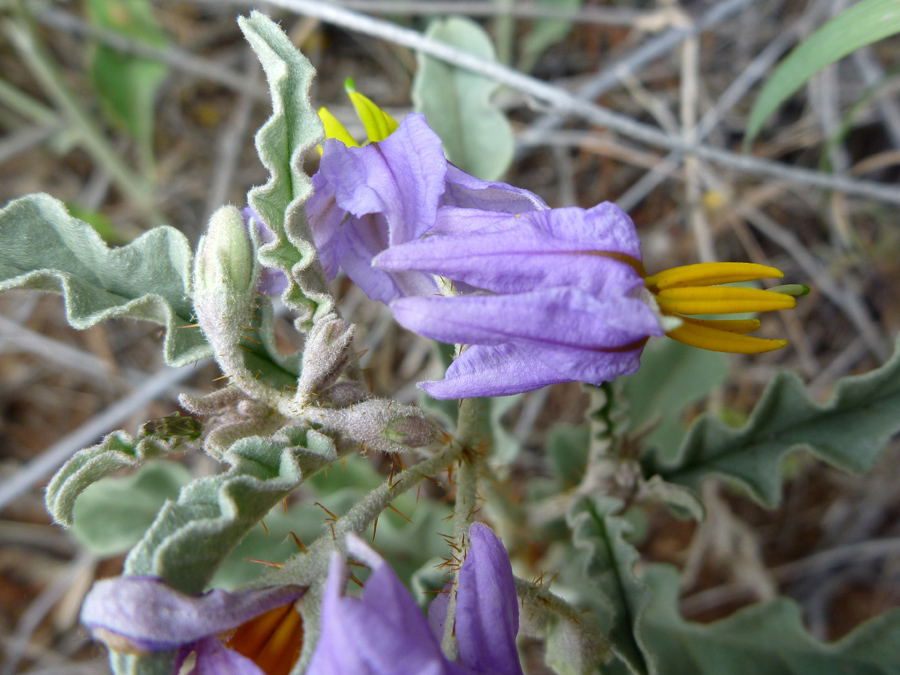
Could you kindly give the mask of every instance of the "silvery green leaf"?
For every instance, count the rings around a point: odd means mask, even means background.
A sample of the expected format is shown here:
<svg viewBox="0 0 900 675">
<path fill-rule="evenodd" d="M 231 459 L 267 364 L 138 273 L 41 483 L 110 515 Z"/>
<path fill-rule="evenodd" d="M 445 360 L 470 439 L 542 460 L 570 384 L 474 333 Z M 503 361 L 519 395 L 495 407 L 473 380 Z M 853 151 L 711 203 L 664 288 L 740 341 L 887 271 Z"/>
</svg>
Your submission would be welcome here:
<svg viewBox="0 0 900 675">
<path fill-rule="evenodd" d="M 593 610 L 590 614 L 597 623 L 599 631 L 608 638 L 613 652 L 629 671 L 638 675 L 649 675 L 656 672 L 655 658 L 649 654 L 640 636 L 634 631 L 650 601 L 647 585 L 636 576 L 635 567 L 640 555 L 624 538 L 631 526 L 624 520 L 614 515 L 621 507 L 619 500 L 603 497 L 578 497 L 571 505 L 567 519 L 573 534 L 573 543 L 584 555 L 584 578 L 590 586 L 582 589 L 582 600 L 590 597 Z"/>
<path fill-rule="evenodd" d="M 323 129 L 317 114 L 310 104 L 308 91 L 315 72 L 311 64 L 293 45 L 278 25 L 264 15 L 255 11 L 249 16 L 237 19 L 240 27 L 260 61 L 268 79 L 274 112 L 256 135 L 256 146 L 260 159 L 271 175 L 265 185 L 253 188 L 248 195 L 249 204 L 275 234 L 275 241 L 262 247 L 258 256 L 263 266 L 276 268 L 286 273 L 289 284 L 281 298 L 287 305 L 301 314 L 300 324 L 308 329 L 314 321 L 333 312 L 333 301 L 326 278 L 312 241 L 304 206 L 312 191 L 312 183 L 302 168 L 303 157 L 323 139 Z"/>
<path fill-rule="evenodd" d="M 489 102 L 499 85 L 492 80 L 419 53 L 417 57 L 418 68 L 413 81 L 412 97 L 415 111 L 425 114 L 429 124 L 441 138 L 447 159 L 466 171 L 484 180 L 496 180 L 504 174 L 512 161 L 514 141 L 512 129 L 505 115 Z M 435 21 L 428 28 L 426 35 L 490 61 L 496 61 L 495 50 L 487 33 L 476 22 L 460 17 L 452 17 Z"/>
<path fill-rule="evenodd" d="M 93 483 L 121 469 L 135 467 L 150 459 L 160 458 L 177 449 L 184 439 L 176 436 L 162 438 L 151 435 L 134 437 L 123 431 L 115 431 L 105 437 L 99 444 L 79 451 L 54 475 L 46 490 L 45 498 L 46 507 L 56 521 L 65 526 L 72 526 L 74 509 L 77 497 Z"/>
<path fill-rule="evenodd" d="M 900 349 L 887 364 L 869 373 L 844 378 L 838 382 L 833 396 L 826 404 L 813 401 L 798 376 L 780 371 L 769 384 L 746 425 L 739 429 L 730 428 L 712 415 L 704 415 L 692 425 L 674 457 L 667 459 L 651 455 L 644 466 L 646 475 L 659 474 L 665 481 L 695 487 L 708 475 L 720 474 L 742 485 L 754 499 L 769 507 L 778 506 L 781 496 L 781 460 L 789 452 L 805 448 L 820 458 L 846 471 L 860 473 L 870 469 L 877 460 L 889 438 L 900 430 Z"/>
<path fill-rule="evenodd" d="M 821 642 L 804 629 L 800 608 L 793 600 L 783 598 L 745 608 L 725 619 L 707 625 L 685 621 L 678 613 L 679 583 L 677 570 L 669 566 L 652 565 L 644 575 L 652 600 L 639 622 L 642 639 L 657 657 L 660 675 L 715 675 L 750 672 L 772 675 L 836 675 L 848 673 L 865 673 L 873 675 L 895 675 L 900 663 L 900 610 L 895 609 L 869 620 L 837 643 Z"/>
<path fill-rule="evenodd" d="M 646 425 L 656 425 L 646 439 L 646 446 L 657 450 L 664 457 L 669 457 L 674 453 L 686 432 L 682 417 L 691 405 L 702 400 L 727 379 L 729 372 L 728 358 L 726 354 L 693 348 L 670 339 L 651 340 L 641 357 L 641 367 L 637 372 L 622 379 L 624 397 L 629 402 L 628 411 L 632 431 L 638 431 Z"/>
<path fill-rule="evenodd" d="M 194 594 L 201 592 L 209 582 L 218 566 L 251 528 L 274 506 L 278 504 L 308 476 L 338 458 L 332 440 L 314 430 L 299 428 L 285 429 L 279 440 L 250 437 L 236 442 L 223 457 L 232 465 L 226 473 L 194 480 L 182 489 L 177 500 L 169 502 L 163 507 L 141 541 L 131 551 L 125 563 L 125 574 L 157 576 L 183 592 Z"/>
<path fill-rule="evenodd" d="M 190 472 L 182 465 L 174 462 L 158 461 L 146 464 L 132 476 L 121 478 L 108 477 L 92 484 L 84 491 L 74 506 L 71 532 L 78 541 L 95 555 L 102 557 L 117 555 L 125 552 L 138 541 L 154 520 L 158 511 L 166 500 L 176 498 L 180 488 L 191 480 Z"/>
<path fill-rule="evenodd" d="M 191 249 L 184 235 L 171 227 L 157 227 L 126 246 L 110 250 L 91 226 L 71 216 L 61 202 L 45 194 L 35 194 L 13 201 L 0 212 L 0 291 L 16 288 L 32 289 L 63 294 L 67 318 L 74 328 L 84 329 L 111 318 L 133 318 L 154 321 L 167 327 L 163 347 L 166 362 L 174 366 L 185 365 L 212 355 L 210 347 L 200 329 L 187 327 L 194 323 L 191 295 Z"/>
</svg>

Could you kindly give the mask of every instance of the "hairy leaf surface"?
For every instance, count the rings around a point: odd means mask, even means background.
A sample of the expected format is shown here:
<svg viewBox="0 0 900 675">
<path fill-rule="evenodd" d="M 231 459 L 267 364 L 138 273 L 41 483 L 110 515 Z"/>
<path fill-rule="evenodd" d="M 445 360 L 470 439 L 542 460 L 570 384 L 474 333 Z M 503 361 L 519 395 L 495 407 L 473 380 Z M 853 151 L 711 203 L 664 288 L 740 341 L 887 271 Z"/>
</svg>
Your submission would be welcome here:
<svg viewBox="0 0 900 675">
<path fill-rule="evenodd" d="M 665 481 L 695 487 L 707 476 L 717 474 L 733 480 L 745 488 L 754 499 L 769 507 L 779 505 L 781 497 L 781 460 L 788 452 L 805 448 L 820 458 L 846 471 L 860 473 L 870 469 L 876 462 L 889 438 L 900 430 L 900 350 L 887 364 L 869 373 L 843 378 L 838 384 L 831 400 L 823 404 L 813 401 L 798 377 L 791 373 L 779 372 L 768 386 L 746 425 L 740 429 L 730 428 L 714 416 L 704 415 L 693 424 L 675 456 L 668 460 L 651 455 L 644 466 L 648 475 L 659 474 Z"/>
<path fill-rule="evenodd" d="M 0 212 L 0 291 L 16 288 L 32 289 L 63 294 L 68 322 L 75 328 L 84 329 L 111 318 L 130 318 L 150 320 L 165 325 L 164 353 L 167 363 L 173 366 L 185 365 L 209 356 L 212 352 L 201 331 L 186 326 L 193 324 L 193 307 L 191 299 L 191 249 L 183 234 L 171 227 L 157 227 L 124 247 L 109 249 L 91 226 L 71 216 L 61 202 L 45 194 L 35 194 L 13 201 Z"/>
</svg>

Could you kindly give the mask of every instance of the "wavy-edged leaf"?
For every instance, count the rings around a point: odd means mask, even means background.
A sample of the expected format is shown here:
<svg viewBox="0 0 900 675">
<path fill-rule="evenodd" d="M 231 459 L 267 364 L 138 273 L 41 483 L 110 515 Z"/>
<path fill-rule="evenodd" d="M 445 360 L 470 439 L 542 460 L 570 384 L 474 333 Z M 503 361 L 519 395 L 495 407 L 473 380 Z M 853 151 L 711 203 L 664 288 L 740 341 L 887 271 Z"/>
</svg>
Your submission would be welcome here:
<svg viewBox="0 0 900 675">
<path fill-rule="evenodd" d="M 148 460 L 162 457 L 177 449 L 183 440 L 177 437 L 161 438 L 154 436 L 134 437 L 123 431 L 116 431 L 106 435 L 99 444 L 79 451 L 56 473 L 46 488 L 45 503 L 49 512 L 58 523 L 68 527 L 73 525 L 73 511 L 77 497 L 94 483 L 121 469 L 137 467 Z"/>
<path fill-rule="evenodd" d="M 767 120 L 780 104 L 823 68 L 862 47 L 889 36 L 900 32 L 900 0 L 863 0 L 829 21 L 807 38 L 789 54 L 766 82 L 755 103 L 749 117 L 745 144 L 749 144 L 757 135 Z"/>
<path fill-rule="evenodd" d="M 324 272 L 313 244 L 304 205 L 312 193 L 312 184 L 302 167 L 303 157 L 323 139 L 323 129 L 317 114 L 310 104 L 308 91 L 315 72 L 311 64 L 293 45 L 279 27 L 266 16 L 255 11 L 248 17 L 238 18 L 240 27 L 260 61 L 268 79 L 274 112 L 256 135 L 256 146 L 260 159 L 271 175 L 266 185 L 253 188 L 248 194 L 249 204 L 275 234 L 275 241 L 260 248 L 259 259 L 264 266 L 279 269 L 287 275 L 289 284 L 281 299 L 291 308 L 301 313 L 300 322 L 308 329 L 319 318 L 333 312 L 333 301 Z"/>
<path fill-rule="evenodd" d="M 728 357 L 723 353 L 707 351 L 686 346 L 668 338 L 650 341 L 641 357 L 641 367 L 639 371 L 622 379 L 625 398 L 630 404 L 628 411 L 632 429 L 636 431 L 649 424 L 656 425 L 647 437 L 645 446 L 656 448 L 663 457 L 669 457 L 676 451 L 686 431 L 682 418 L 689 407 L 709 395 L 713 389 L 727 379 L 729 372 Z"/>
<path fill-rule="evenodd" d="M 846 471 L 860 473 L 870 469 L 877 460 L 889 438 L 900 430 L 900 347 L 890 361 L 873 372 L 841 379 L 830 401 L 821 405 L 812 400 L 799 378 L 792 373 L 780 372 L 769 384 L 746 425 L 740 429 L 730 428 L 712 415 L 704 415 L 690 428 L 675 457 L 667 461 L 651 455 L 645 464 L 647 475 L 659 474 L 665 481 L 695 487 L 707 476 L 717 474 L 730 478 L 745 488 L 754 499 L 769 507 L 777 506 L 781 497 L 780 461 L 790 451 L 805 448 L 820 458 Z"/>
<path fill-rule="evenodd" d="M 223 474 L 197 479 L 182 489 L 177 500 L 166 504 L 142 539 L 130 552 L 125 565 L 126 575 L 155 575 L 185 593 L 195 594 L 204 590 L 218 566 L 251 528 L 274 506 L 278 504 L 306 478 L 337 458 L 333 441 L 319 432 L 299 427 L 289 427 L 269 438 L 249 437 L 234 443 L 223 457 L 233 466 Z"/>
<path fill-rule="evenodd" d="M 594 498 L 580 497 L 572 503 L 567 519 L 573 534 L 573 544 L 585 554 L 585 578 L 591 587 L 582 591 L 582 597 L 599 594 L 592 602 L 595 610 L 590 615 L 597 621 L 600 632 L 608 638 L 613 652 L 631 672 L 641 675 L 655 673 L 655 659 L 648 655 L 634 629 L 650 602 L 647 585 L 635 575 L 634 567 L 640 555 L 624 538 L 631 528 L 627 521 L 612 515 L 621 508 L 621 502 L 611 498 L 598 497 Z"/>
<path fill-rule="evenodd" d="M 130 318 L 150 320 L 165 325 L 166 331 L 163 348 L 166 361 L 173 366 L 182 366 L 209 356 L 212 352 L 201 331 L 187 326 L 193 323 L 193 307 L 191 299 L 191 248 L 183 234 L 171 227 L 157 227 L 124 247 L 109 249 L 91 226 L 71 216 L 61 202 L 45 194 L 35 194 L 13 201 L 0 212 L 0 291 L 16 288 L 32 289 L 63 294 L 68 322 L 75 328 L 84 329 L 111 318 Z"/>
<path fill-rule="evenodd" d="M 649 586 L 652 602 L 642 616 L 640 623 L 641 638 L 657 657 L 660 675 L 714 675 L 750 672 L 771 675 L 840 675 L 848 673 L 864 673 L 872 675 L 896 675 L 900 670 L 900 611 L 895 609 L 868 621 L 837 643 L 820 642 L 803 628 L 800 609 L 792 600 L 785 598 L 743 609 L 726 619 L 709 624 L 701 624 L 685 621 L 678 613 L 679 582 L 677 570 L 668 566 L 654 564 L 644 574 L 643 581 Z"/>
<path fill-rule="evenodd" d="M 413 80 L 412 97 L 415 111 L 425 114 L 429 124 L 440 137 L 447 159 L 469 173 L 485 180 L 495 180 L 502 176 L 512 162 L 514 143 L 512 128 L 505 115 L 489 102 L 499 85 L 493 80 L 419 53 L 417 57 L 418 68 Z M 426 36 L 450 44 L 486 60 L 496 61 L 494 46 L 487 34 L 476 22 L 461 17 L 452 17 L 430 23 Z"/>
<path fill-rule="evenodd" d="M 143 466 L 133 475 L 122 478 L 108 477 L 92 484 L 83 492 L 74 506 L 71 532 L 78 542 L 97 556 L 106 557 L 123 553 L 136 544 L 154 520 L 158 511 L 166 500 L 176 498 L 181 487 L 191 480 L 191 473 L 183 465 L 170 461 L 154 461 Z"/>
</svg>

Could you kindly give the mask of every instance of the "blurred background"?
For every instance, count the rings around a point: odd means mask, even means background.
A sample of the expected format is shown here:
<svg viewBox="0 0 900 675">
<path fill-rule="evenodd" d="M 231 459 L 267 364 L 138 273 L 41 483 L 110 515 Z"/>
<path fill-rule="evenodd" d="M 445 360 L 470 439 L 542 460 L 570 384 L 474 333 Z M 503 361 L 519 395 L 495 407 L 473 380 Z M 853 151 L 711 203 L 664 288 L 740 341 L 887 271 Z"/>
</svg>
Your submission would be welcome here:
<svg viewBox="0 0 900 675">
<path fill-rule="evenodd" d="M 228 0 L 0 0 L 0 203 L 37 191 L 57 197 L 112 245 L 123 245 L 155 225 L 170 224 L 196 243 L 210 214 L 223 203 L 244 207 L 248 188 L 266 181 L 252 138 L 271 111 L 264 76 L 234 20 L 252 5 Z M 685 162 L 661 149 L 577 118 L 553 116 L 544 103 L 502 87 L 493 99 L 511 119 L 516 137 L 515 160 L 503 180 L 539 193 L 552 207 L 617 202 L 636 220 L 648 271 L 705 260 L 745 260 L 777 266 L 791 282 L 812 286 L 796 311 L 763 320 L 762 337 L 789 337 L 790 347 L 768 355 L 731 358 L 710 396 L 687 406 L 679 424 L 711 409 L 740 425 L 776 370 L 795 371 L 823 401 L 841 376 L 870 370 L 888 359 L 900 322 L 900 233 L 896 206 L 849 193 L 823 191 L 796 177 L 757 175 L 692 157 Z M 68 328 L 59 296 L 11 290 L 0 299 L 0 673 L 108 673 L 105 655 L 76 621 L 81 599 L 95 579 L 121 571 L 122 552 L 93 550 L 51 522 L 43 507 L 43 488 L 52 472 L 71 454 L 118 427 L 133 433 L 143 422 L 177 411 L 177 393 L 211 391 L 220 372 L 210 363 L 179 371 L 165 368 L 160 357 L 161 327 L 121 319 L 81 332 Z M 708 147 L 741 153 L 749 111 L 767 73 L 798 41 L 854 2 L 838 0 L 661 0 L 655 1 L 351 0 L 337 3 L 422 31 L 438 15 L 465 14 L 489 30 L 501 62 L 677 137 L 697 137 Z M 812 634 L 831 641 L 900 602 L 900 465 L 895 442 L 876 469 L 864 477 L 847 477 L 804 455 L 788 458 L 785 497 L 779 510 L 766 511 L 725 486 L 709 482 L 703 492 L 709 515 L 701 526 L 661 510 L 647 512 L 642 547 L 646 560 L 671 562 L 683 570 L 683 615 L 708 622 L 781 592 L 798 600 Z M 858 51 L 822 72 L 779 109 L 752 144 L 752 155 L 789 165 L 900 186 L 900 39 L 893 37 Z M 410 110 L 415 54 L 404 47 L 319 22 L 286 2 L 251 4 L 275 18 L 318 69 L 311 96 L 362 136 L 344 91 L 344 78 L 399 119 Z M 415 382 L 440 376 L 440 365 L 431 345 L 397 327 L 385 309 L 339 279 L 343 314 L 360 325 L 359 350 L 377 392 L 416 401 Z M 503 414 L 503 424 L 520 450 L 511 475 L 512 489 L 548 472 L 544 445 L 554 425 L 580 422 L 589 402 L 578 384 L 555 386 L 517 398 Z M 390 461 L 370 456 L 362 484 L 391 472 Z M 194 476 L 217 470 L 211 460 L 191 454 L 183 463 Z M 306 509 L 304 525 L 314 537 L 324 514 Z M 285 347 L 299 344 L 288 320 L 280 328 Z"/>
</svg>

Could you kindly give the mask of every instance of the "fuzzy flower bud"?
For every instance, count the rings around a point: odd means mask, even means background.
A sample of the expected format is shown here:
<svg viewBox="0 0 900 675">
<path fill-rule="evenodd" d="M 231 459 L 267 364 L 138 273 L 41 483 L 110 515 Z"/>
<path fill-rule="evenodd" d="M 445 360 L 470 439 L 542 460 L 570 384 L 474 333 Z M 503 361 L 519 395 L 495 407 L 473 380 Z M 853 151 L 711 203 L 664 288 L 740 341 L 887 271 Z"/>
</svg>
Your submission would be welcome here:
<svg viewBox="0 0 900 675">
<path fill-rule="evenodd" d="M 201 239 L 198 249 L 194 280 L 198 290 L 230 295 L 237 294 L 243 295 L 254 288 L 254 255 L 253 246 L 240 211 L 232 206 L 223 206 L 215 212 L 211 218 L 206 235 Z"/>
</svg>

